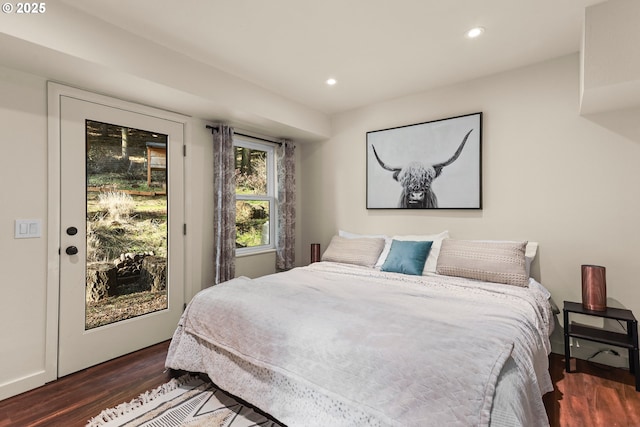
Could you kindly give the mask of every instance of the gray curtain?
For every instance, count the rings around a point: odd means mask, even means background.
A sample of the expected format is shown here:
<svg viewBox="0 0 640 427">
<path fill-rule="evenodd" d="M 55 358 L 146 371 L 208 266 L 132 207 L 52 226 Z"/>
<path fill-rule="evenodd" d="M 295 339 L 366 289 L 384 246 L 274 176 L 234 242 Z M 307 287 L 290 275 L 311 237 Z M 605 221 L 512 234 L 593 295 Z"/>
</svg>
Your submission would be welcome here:
<svg viewBox="0 0 640 427">
<path fill-rule="evenodd" d="M 295 206 L 295 144 L 291 141 L 283 140 L 280 147 L 276 151 L 278 194 L 278 204 L 276 269 L 279 271 L 289 270 L 295 266 L 295 219 L 296 215 Z"/>
<path fill-rule="evenodd" d="M 235 224 L 236 217 L 235 184 L 235 169 L 233 139 L 234 128 L 225 125 L 221 125 L 212 129 L 214 149 L 214 235 L 215 242 L 214 249 L 215 277 L 215 285 L 233 278 L 235 274 L 236 229 Z"/>
</svg>

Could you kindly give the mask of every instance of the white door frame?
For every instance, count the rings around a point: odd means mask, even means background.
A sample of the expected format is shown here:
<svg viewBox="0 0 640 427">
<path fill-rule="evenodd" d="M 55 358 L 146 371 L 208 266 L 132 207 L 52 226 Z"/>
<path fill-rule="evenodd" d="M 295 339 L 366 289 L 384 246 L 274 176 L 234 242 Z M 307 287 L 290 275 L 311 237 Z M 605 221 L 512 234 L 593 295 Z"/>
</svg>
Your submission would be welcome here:
<svg viewBox="0 0 640 427">
<path fill-rule="evenodd" d="M 47 257 L 48 261 L 47 276 L 45 351 L 45 382 L 53 381 L 58 378 L 58 339 L 60 288 L 61 217 L 60 210 L 61 184 L 61 170 L 60 166 L 61 156 L 60 123 L 61 116 L 60 101 L 60 96 L 67 96 L 112 107 L 149 115 L 183 124 L 184 133 L 183 138 L 186 144 L 188 132 L 188 117 L 183 115 L 121 100 L 52 82 L 47 82 L 48 126 L 48 172 Z M 185 296 L 191 292 L 186 285 L 184 288 Z M 182 261 L 184 266 L 184 257 Z"/>
</svg>

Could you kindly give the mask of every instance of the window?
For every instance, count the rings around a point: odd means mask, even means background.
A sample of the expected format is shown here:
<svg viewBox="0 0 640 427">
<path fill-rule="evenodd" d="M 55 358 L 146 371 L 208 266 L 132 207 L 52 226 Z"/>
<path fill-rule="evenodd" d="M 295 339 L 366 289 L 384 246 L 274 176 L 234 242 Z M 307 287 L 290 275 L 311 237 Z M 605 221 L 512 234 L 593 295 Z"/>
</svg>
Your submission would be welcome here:
<svg viewBox="0 0 640 427">
<path fill-rule="evenodd" d="M 234 143 L 235 153 L 236 203 L 236 251 L 237 255 L 275 248 L 275 168 L 274 149 L 273 145 L 258 142 L 254 140 L 236 135 Z"/>
</svg>

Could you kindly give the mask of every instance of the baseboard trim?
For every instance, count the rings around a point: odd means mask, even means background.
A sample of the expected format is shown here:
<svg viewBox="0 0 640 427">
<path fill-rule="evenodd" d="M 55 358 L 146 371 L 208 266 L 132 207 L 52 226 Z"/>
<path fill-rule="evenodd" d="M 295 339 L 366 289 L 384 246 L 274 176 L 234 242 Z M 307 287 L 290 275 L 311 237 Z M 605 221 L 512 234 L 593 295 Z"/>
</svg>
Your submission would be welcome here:
<svg viewBox="0 0 640 427">
<path fill-rule="evenodd" d="M 0 384 L 0 401 L 39 387 L 46 383 L 46 372 L 43 370 Z"/>
</svg>

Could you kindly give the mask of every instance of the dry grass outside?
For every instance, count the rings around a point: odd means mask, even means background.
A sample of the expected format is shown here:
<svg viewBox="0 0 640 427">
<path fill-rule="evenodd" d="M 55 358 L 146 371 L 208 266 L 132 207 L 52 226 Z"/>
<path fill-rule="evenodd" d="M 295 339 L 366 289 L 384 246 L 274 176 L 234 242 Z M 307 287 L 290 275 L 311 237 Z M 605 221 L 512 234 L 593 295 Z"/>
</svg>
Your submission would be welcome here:
<svg viewBox="0 0 640 427">
<path fill-rule="evenodd" d="M 87 330 L 112 323 L 136 317 L 146 314 L 165 309 L 168 307 L 167 302 L 167 291 L 162 291 L 156 292 L 146 291 L 112 297 L 96 302 L 86 304 L 86 312 L 85 329 Z"/>
<path fill-rule="evenodd" d="M 139 253 L 152 252 L 158 257 L 167 257 L 167 196 L 131 196 L 113 192 L 109 196 L 101 194 L 92 194 L 88 200 L 87 211 L 87 261 L 91 262 L 100 261 L 112 261 L 123 253 Z"/>
<path fill-rule="evenodd" d="M 107 212 L 107 217 L 114 221 L 128 220 L 132 211 L 134 210 L 136 206 L 133 197 L 126 193 L 118 191 L 109 191 L 111 192 L 100 193 L 98 196 L 98 207 Z"/>
<path fill-rule="evenodd" d="M 159 220 L 149 219 L 141 221 L 125 223 L 106 221 L 87 222 L 88 245 L 87 250 L 87 260 L 91 262 L 100 261 L 112 261 L 124 253 L 140 253 L 151 252 L 160 257 L 167 257 L 166 243 L 167 239 L 167 223 Z"/>
</svg>

